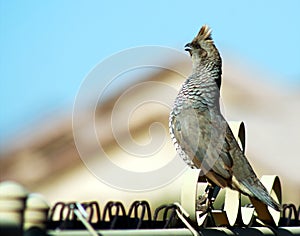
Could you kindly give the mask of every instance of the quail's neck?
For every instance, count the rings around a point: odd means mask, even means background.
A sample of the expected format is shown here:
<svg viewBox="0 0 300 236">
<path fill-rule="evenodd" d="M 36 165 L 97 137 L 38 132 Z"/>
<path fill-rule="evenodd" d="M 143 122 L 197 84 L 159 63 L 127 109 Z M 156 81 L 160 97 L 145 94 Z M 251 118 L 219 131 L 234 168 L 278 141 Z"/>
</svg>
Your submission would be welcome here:
<svg viewBox="0 0 300 236">
<path fill-rule="evenodd" d="M 192 70 L 193 74 L 200 74 L 198 73 L 205 74 L 211 74 L 213 72 L 215 74 L 220 74 L 221 76 L 221 65 L 219 65 L 215 63 L 205 63 L 193 62 L 193 65 Z"/>
<path fill-rule="evenodd" d="M 198 83 L 199 83 L 216 82 L 219 88 L 220 88 L 221 80 L 221 76 L 222 72 L 221 67 L 214 64 L 209 64 L 201 65 L 197 64 L 199 65 L 193 65 L 193 68 L 192 73 L 194 76 L 194 78 L 198 78 Z"/>
</svg>

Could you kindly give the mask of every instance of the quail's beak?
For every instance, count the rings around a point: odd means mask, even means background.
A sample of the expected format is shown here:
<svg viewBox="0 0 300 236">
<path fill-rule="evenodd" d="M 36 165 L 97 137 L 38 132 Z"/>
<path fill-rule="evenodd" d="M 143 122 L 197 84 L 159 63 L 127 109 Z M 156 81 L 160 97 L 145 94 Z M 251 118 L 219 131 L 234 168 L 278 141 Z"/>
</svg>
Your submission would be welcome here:
<svg viewBox="0 0 300 236">
<path fill-rule="evenodd" d="M 185 46 L 185 51 L 189 52 L 190 56 L 192 56 L 192 47 L 191 43 L 187 43 Z"/>
<path fill-rule="evenodd" d="M 192 47 L 191 43 L 187 43 L 184 47 L 185 47 L 185 51 L 186 51 L 190 52 L 191 50 L 191 45 Z"/>
</svg>

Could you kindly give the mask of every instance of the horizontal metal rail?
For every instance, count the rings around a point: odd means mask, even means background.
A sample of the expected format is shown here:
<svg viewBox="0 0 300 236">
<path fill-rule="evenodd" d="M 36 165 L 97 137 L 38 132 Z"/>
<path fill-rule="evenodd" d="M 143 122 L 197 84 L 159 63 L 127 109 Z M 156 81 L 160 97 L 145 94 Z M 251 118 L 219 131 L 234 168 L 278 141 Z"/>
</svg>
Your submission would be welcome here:
<svg viewBox="0 0 300 236">
<path fill-rule="evenodd" d="M 270 236 L 272 235 L 281 236 L 296 235 L 300 235 L 300 227 L 280 227 L 276 229 L 271 229 L 267 227 L 260 227 L 240 228 L 236 228 L 230 229 L 222 227 L 218 227 L 216 228 L 204 228 L 198 231 L 200 236 L 210 236 L 235 235 L 256 236 L 266 235 Z M 133 236 L 154 236 L 152 235 L 159 236 L 173 235 L 182 236 L 191 236 L 193 235 L 191 231 L 187 229 L 142 229 L 138 230 L 100 230 L 96 232 L 102 236 L 124 236 L 128 235 Z M 90 236 L 91 234 L 86 230 L 72 230 L 58 231 L 52 230 L 47 232 L 47 236 L 72 236 L 70 235 L 79 236 Z"/>
</svg>

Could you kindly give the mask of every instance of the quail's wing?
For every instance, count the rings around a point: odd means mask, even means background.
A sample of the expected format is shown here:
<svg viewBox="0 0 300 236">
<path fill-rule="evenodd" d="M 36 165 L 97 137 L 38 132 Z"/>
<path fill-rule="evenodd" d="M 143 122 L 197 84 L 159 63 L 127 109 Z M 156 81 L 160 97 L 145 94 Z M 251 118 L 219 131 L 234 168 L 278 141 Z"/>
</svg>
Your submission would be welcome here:
<svg viewBox="0 0 300 236">
<path fill-rule="evenodd" d="M 196 109 L 190 108 L 183 111 L 175 117 L 173 117 L 173 124 L 174 134 L 178 143 L 182 149 L 193 162 L 196 166 L 206 172 L 211 170 L 223 178 L 228 179 L 232 176 L 232 170 L 231 170 L 233 163 L 230 153 L 230 143 L 232 139 L 234 139 L 233 135 L 227 123 L 223 117 L 218 111 L 206 109 L 201 111 Z"/>
</svg>

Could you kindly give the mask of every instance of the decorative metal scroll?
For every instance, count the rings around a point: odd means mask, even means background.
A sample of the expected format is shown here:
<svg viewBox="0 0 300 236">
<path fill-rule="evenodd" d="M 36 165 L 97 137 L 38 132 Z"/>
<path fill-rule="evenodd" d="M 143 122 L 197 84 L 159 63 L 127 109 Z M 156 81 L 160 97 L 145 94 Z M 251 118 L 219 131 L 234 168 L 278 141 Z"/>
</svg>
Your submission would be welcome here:
<svg viewBox="0 0 300 236">
<path fill-rule="evenodd" d="M 257 223 L 264 224 L 261 222 L 269 222 L 270 225 L 278 225 L 280 218 L 280 213 L 265 205 L 259 202 L 257 203 L 258 211 L 253 207 L 248 197 L 228 188 L 222 189 L 218 194 L 213 205 L 213 209 L 208 213 L 204 214 L 196 209 L 197 201 L 198 197 L 204 194 L 207 184 L 205 178 L 201 177 L 200 170 L 192 169 L 187 172 L 183 183 L 181 195 L 181 206 L 189 213 L 191 220 L 195 221 L 200 226 L 205 226 L 209 221 L 213 221 L 213 225 L 220 226 L 233 226 L 235 225 L 250 226 Z M 265 186 L 272 197 L 280 203 L 281 203 L 281 186 L 278 175 L 265 175 L 261 177 L 261 181 Z M 229 124 L 243 151 L 245 150 L 245 128 L 243 122 L 230 122 Z"/>
</svg>

